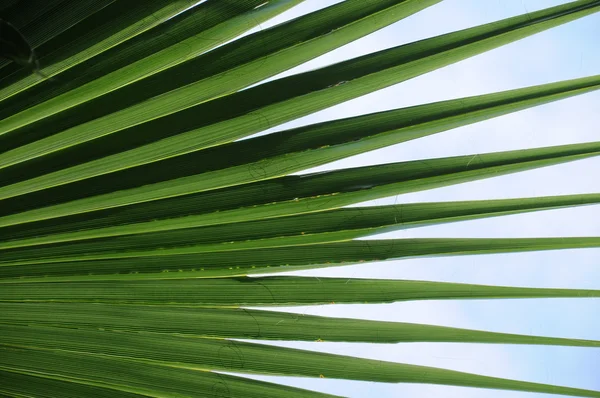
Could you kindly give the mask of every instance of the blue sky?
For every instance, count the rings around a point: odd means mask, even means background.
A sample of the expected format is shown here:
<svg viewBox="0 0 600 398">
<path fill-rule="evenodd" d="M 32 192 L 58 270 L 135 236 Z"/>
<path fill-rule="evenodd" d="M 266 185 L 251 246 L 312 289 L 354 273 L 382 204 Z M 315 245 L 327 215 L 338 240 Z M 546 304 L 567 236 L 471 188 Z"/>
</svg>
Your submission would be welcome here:
<svg viewBox="0 0 600 398">
<path fill-rule="evenodd" d="M 600 73 L 600 15 L 593 15 L 409 81 L 278 127 L 274 130 L 337 118 L 465 96 L 487 93 Z M 469 154 L 598 140 L 600 91 L 364 154 L 324 166 L 312 171 L 425 158 Z M 549 300 L 491 300 L 415 302 L 362 306 L 332 306 L 289 309 L 304 314 L 425 323 L 508 332 L 600 340 L 600 299 L 553 299 Z M 490 345 L 444 344 L 408 344 L 386 345 L 315 343 L 285 343 L 289 346 L 371 358 L 441 367 L 496 376 L 600 390 L 600 349 Z M 600 289 L 600 250 L 588 250 L 401 260 L 295 273 L 305 275 L 428 280 L 538 287 L 571 287 Z M 403 21 L 292 70 L 288 74 L 311 69 L 381 49 L 567 2 L 552 0 L 447 0 Z M 375 204 L 519 197 L 600 192 L 600 159 L 596 158 L 529 172 L 369 202 Z M 600 236 L 600 205 L 560 210 L 466 222 L 389 233 L 376 238 L 433 237 L 495 237 Z M 382 384 L 333 380 L 260 377 L 305 388 L 354 397 L 450 397 L 541 398 L 547 395 L 420 385 Z M 304 4 L 281 16 L 276 23 L 339 1 L 307 0 Z"/>
</svg>

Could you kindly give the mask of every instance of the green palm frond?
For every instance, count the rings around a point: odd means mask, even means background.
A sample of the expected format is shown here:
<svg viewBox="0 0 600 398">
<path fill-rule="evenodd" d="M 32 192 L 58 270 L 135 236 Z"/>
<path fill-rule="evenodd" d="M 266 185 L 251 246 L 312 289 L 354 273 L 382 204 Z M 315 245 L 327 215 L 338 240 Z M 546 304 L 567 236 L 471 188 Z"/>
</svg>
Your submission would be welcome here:
<svg viewBox="0 0 600 398">
<path fill-rule="evenodd" d="M 270 132 L 279 125 L 393 85 L 600 11 L 600 0 L 581 0 L 402 45 L 277 79 L 277 75 L 443 1 L 439 0 L 346 0 L 262 30 L 261 25 L 300 4 L 304 0 L 147 0 L 47 0 L 32 8 L 23 0 L 0 3 L 0 21 L 10 22 L 11 33 L 2 35 L 0 71 L 0 395 L 12 397 L 322 397 L 334 396 L 252 378 L 257 375 L 295 376 L 395 383 L 423 383 L 600 398 L 598 391 L 492 377 L 438 368 L 360 358 L 266 344 L 263 340 L 373 343 L 452 342 L 600 347 L 600 341 L 503 333 L 411 323 L 304 315 L 268 310 L 277 306 L 390 303 L 395 301 L 532 298 L 598 298 L 600 290 L 516 287 L 405 280 L 264 275 L 401 258 L 592 248 L 600 248 L 600 237 L 508 238 L 441 238 L 361 239 L 389 231 L 600 203 L 600 193 L 452 202 L 428 202 L 356 207 L 359 203 L 600 156 L 600 141 L 470 155 L 426 159 L 294 174 L 353 156 L 600 89 L 600 75 L 360 115 Z"/>
</svg>

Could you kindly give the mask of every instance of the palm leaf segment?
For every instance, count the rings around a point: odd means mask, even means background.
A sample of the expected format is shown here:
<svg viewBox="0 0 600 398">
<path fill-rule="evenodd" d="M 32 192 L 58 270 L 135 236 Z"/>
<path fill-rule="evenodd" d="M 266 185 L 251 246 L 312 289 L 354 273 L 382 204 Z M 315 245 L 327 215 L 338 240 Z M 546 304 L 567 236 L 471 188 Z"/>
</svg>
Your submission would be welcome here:
<svg viewBox="0 0 600 398">
<path fill-rule="evenodd" d="M 405 300 L 484 298 L 599 297 L 599 290 L 521 288 L 414 281 L 265 276 L 259 274 L 407 257 L 600 247 L 600 238 L 355 240 L 391 230 L 600 202 L 600 194 L 481 201 L 345 208 L 359 202 L 583 159 L 600 154 L 599 142 L 353 168 L 299 176 L 289 174 L 348 157 L 600 88 L 600 75 L 591 77 L 353 117 L 236 140 L 599 11 L 600 1 L 583 0 L 392 48 L 318 69 L 255 85 L 271 77 L 440 2 L 436 0 L 348 0 L 246 36 L 239 36 L 302 2 L 298 0 L 208 0 L 195 5 L 191 1 L 49 0 L 36 10 L 17 0 L 2 5 L 2 17 L 30 41 L 11 43 L 0 66 L 0 331 L 0 391 L 3 395 L 60 397 L 109 396 L 319 397 L 327 395 L 220 373 L 226 372 L 392 382 L 427 383 L 597 397 L 600 392 L 482 376 L 442 369 L 342 356 L 234 340 L 238 339 L 390 343 L 422 341 L 559 345 L 598 347 L 597 341 L 519 335 L 425 325 L 297 315 L 245 307 L 340 303 L 381 303 Z M 35 54 L 40 70 L 19 62 L 18 54 Z"/>
</svg>

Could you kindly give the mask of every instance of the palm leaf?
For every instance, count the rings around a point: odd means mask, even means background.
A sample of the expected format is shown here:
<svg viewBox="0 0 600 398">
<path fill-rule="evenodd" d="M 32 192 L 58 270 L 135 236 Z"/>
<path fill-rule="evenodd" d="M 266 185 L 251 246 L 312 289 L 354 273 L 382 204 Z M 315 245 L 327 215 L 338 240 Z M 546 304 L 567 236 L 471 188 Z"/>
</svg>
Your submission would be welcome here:
<svg viewBox="0 0 600 398">
<path fill-rule="evenodd" d="M 514 238 L 446 238 L 358 239 L 390 231 L 600 203 L 600 193 L 506 199 L 351 207 L 365 201 L 463 183 L 599 156 L 600 141 L 400 162 L 292 175 L 327 163 L 600 89 L 600 75 L 368 114 L 286 129 L 282 124 L 412 78 L 600 11 L 599 0 L 582 0 L 398 46 L 282 78 L 276 75 L 435 5 L 442 0 L 348 0 L 263 29 L 260 25 L 301 4 L 302 0 L 185 1 L 51 0 L 32 8 L 17 0 L 0 6 L 1 15 L 23 40 L 0 66 L 0 296 L 0 395 L 20 397 L 137 397 L 323 397 L 331 395 L 251 379 L 256 374 L 403 383 L 423 383 L 600 398 L 599 391 L 491 377 L 445 369 L 374 360 L 261 344 L 261 340 L 391 343 L 442 342 L 547 345 L 598 348 L 600 341 L 465 329 L 422 324 L 304 315 L 246 307 L 388 303 L 397 301 L 532 298 L 598 298 L 599 290 L 500 286 L 405 280 L 262 275 L 272 273 L 414 257 L 504 253 L 600 247 L 600 237 Z M 39 74 L 21 62 L 20 54 L 35 54 Z M 279 131 L 256 135 L 274 127 Z"/>
</svg>

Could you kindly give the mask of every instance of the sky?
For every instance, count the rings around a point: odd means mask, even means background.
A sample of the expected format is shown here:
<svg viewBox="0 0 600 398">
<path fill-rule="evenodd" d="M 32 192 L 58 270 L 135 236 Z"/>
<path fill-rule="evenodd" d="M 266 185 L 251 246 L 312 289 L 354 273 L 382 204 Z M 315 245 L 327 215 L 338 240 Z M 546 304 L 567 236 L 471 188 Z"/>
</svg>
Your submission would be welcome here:
<svg viewBox="0 0 600 398">
<path fill-rule="evenodd" d="M 592 75 L 600 73 L 600 13 L 545 32 L 380 91 L 277 127 L 271 131 L 372 112 Z M 309 172 L 419 159 L 567 144 L 598 140 L 600 120 L 600 92 L 595 92 L 360 155 L 303 172 Z M 294 312 L 326 316 L 423 323 L 494 331 L 600 340 L 600 299 L 425 301 L 363 306 L 349 305 L 285 308 Z M 600 349 L 470 344 L 417 343 L 388 345 L 325 343 L 271 343 L 280 345 L 376 359 L 440 367 L 494 376 L 600 390 Z M 559 251 L 401 260 L 290 273 L 297 275 L 427 280 L 520 286 L 600 289 L 600 249 Z M 553 0 L 445 0 L 440 4 L 274 78 L 313 69 L 382 49 L 568 2 Z M 525 197 L 600 192 L 600 157 L 537 170 L 368 202 L 367 205 L 381 204 Z M 600 206 L 586 206 L 392 232 L 373 238 L 600 236 Z M 552 395 L 425 385 L 367 383 L 339 380 L 272 377 L 257 378 L 350 397 L 438 397 L 544 398 Z M 338 2 L 327 0 L 308 0 L 260 29 Z"/>
</svg>

